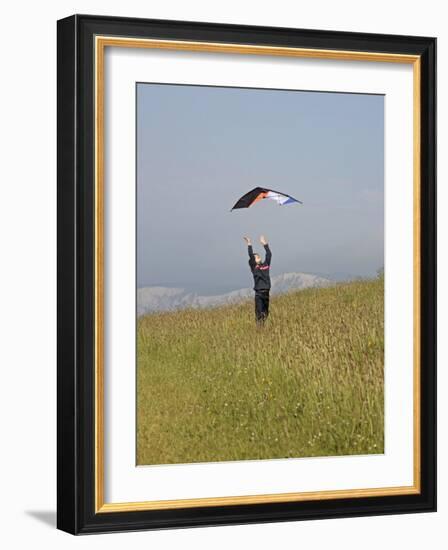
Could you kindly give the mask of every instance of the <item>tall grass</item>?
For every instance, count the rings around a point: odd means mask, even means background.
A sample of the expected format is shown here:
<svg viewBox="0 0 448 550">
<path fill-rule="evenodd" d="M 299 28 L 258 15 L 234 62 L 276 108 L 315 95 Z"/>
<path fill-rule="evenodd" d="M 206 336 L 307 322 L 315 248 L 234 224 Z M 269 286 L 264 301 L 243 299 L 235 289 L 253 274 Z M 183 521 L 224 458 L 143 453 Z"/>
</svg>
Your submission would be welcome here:
<svg viewBox="0 0 448 550">
<path fill-rule="evenodd" d="M 271 315 L 263 328 L 256 328 L 252 301 L 237 305 L 207 310 L 188 310 L 147 315 L 138 320 L 137 371 L 137 464 L 179 463 L 383 453 L 384 449 L 384 404 L 383 365 L 384 361 L 383 280 L 379 278 L 316 289 L 310 289 L 271 298 Z"/>
</svg>

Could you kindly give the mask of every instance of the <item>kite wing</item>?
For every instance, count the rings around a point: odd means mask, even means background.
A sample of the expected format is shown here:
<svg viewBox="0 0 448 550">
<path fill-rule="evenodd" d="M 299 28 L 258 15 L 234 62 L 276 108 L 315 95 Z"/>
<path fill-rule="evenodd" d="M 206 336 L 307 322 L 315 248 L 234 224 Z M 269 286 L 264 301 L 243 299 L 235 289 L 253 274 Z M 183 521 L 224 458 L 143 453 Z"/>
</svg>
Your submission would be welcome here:
<svg viewBox="0 0 448 550">
<path fill-rule="evenodd" d="M 241 197 L 232 208 L 233 209 L 247 208 L 251 206 L 261 199 L 270 199 L 276 201 L 280 205 L 286 205 L 296 203 L 302 204 L 302 202 L 288 195 L 272 190 L 260 187 L 256 187 Z"/>
</svg>

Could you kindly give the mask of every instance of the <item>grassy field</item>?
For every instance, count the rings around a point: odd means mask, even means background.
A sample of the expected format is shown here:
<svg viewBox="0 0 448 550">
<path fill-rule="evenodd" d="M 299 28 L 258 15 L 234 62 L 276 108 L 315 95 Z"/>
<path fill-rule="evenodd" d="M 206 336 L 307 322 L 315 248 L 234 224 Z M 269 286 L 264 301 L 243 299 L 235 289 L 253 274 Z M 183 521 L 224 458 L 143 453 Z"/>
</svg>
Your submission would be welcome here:
<svg viewBox="0 0 448 550">
<path fill-rule="evenodd" d="M 384 361 L 383 280 L 379 278 L 296 292 L 271 298 L 271 314 L 264 328 L 255 327 L 252 301 L 238 305 L 206 310 L 188 310 L 147 315 L 138 319 L 137 378 L 137 464 L 180 463 L 380 453 L 384 453 L 384 400 L 383 367 Z"/>
</svg>

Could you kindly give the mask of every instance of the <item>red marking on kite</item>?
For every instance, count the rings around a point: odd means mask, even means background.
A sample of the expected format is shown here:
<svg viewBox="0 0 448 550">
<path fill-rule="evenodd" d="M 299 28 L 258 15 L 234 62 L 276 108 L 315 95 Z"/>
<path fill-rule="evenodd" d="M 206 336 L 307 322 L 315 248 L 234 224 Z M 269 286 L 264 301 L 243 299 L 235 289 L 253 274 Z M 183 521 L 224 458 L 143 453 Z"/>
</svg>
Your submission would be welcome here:
<svg viewBox="0 0 448 550">
<path fill-rule="evenodd" d="M 251 205 L 255 204 L 258 201 L 262 199 L 266 198 L 268 193 L 266 192 L 261 192 L 254 200 Z"/>
</svg>

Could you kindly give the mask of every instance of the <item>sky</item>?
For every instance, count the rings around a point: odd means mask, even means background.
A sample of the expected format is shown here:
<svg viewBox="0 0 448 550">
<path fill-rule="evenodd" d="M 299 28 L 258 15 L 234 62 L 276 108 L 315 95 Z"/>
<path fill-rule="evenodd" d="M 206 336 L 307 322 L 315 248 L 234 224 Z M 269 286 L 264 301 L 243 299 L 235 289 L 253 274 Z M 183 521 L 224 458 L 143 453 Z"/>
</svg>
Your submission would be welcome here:
<svg viewBox="0 0 448 550">
<path fill-rule="evenodd" d="M 265 234 L 273 253 L 271 276 L 289 272 L 301 272 L 332 275 L 372 276 L 384 265 L 384 95 L 375 95 L 138 83 L 137 92 L 137 288 L 149 286 L 179 287 L 202 294 L 213 294 L 252 286 L 244 235 L 252 237 L 255 251 L 262 251 L 258 236 Z M 230 211 L 237 199 L 256 186 L 271 188 L 289 194 L 302 201 L 303 205 L 280 206 L 270 200 L 261 201 L 249 209 Z"/>
</svg>

